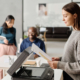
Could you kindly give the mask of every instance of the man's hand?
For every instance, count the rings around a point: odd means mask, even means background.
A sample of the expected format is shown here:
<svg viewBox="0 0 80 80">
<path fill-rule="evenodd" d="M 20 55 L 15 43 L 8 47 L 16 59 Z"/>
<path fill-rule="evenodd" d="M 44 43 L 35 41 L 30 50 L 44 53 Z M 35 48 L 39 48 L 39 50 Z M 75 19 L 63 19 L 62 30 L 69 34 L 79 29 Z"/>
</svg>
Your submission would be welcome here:
<svg viewBox="0 0 80 80">
<path fill-rule="evenodd" d="M 58 64 L 58 61 L 48 61 L 49 64 L 52 69 L 56 69 Z"/>
<path fill-rule="evenodd" d="M 34 54 L 34 58 L 38 58 L 39 56 L 36 54 Z"/>
</svg>

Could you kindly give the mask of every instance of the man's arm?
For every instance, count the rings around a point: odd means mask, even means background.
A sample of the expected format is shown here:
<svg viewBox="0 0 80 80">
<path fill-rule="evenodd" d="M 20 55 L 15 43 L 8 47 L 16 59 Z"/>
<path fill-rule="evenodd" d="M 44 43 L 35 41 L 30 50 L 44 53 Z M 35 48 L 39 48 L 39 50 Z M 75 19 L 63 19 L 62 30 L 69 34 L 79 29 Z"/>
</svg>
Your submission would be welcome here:
<svg viewBox="0 0 80 80">
<path fill-rule="evenodd" d="M 21 53 L 24 49 L 24 41 L 23 41 L 20 46 L 20 51 Z"/>
<path fill-rule="evenodd" d="M 42 41 L 40 45 L 41 45 L 40 48 L 42 50 L 45 52 L 46 52 L 45 47 L 45 45 L 43 41 Z"/>
</svg>

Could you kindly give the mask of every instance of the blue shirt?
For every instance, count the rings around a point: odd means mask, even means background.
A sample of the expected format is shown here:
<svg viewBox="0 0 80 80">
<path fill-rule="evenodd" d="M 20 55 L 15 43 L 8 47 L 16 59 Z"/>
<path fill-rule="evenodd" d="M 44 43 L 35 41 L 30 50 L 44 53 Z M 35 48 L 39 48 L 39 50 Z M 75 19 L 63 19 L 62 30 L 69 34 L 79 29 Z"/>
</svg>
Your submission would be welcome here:
<svg viewBox="0 0 80 80">
<path fill-rule="evenodd" d="M 24 39 L 20 47 L 20 52 L 21 52 L 27 48 L 33 45 L 32 44 L 32 43 L 36 44 L 39 48 L 45 52 L 45 45 L 43 41 L 37 38 L 32 42 L 28 39 L 30 38 L 25 38 L 27 39 Z M 36 54 L 35 52 L 34 54 Z"/>
<path fill-rule="evenodd" d="M 15 40 L 16 36 L 16 30 L 17 29 L 13 28 L 14 29 L 14 33 L 13 34 L 10 32 L 10 28 L 7 29 L 7 33 L 4 33 L 3 31 L 3 27 L 0 27 L 0 36 L 2 36 L 6 37 L 6 38 L 8 41 L 8 43 L 14 43 L 16 45 L 14 46 L 18 46 L 16 44 L 16 38 Z M 2 40 L 0 40 L 0 43 L 4 44 L 4 41 Z"/>
</svg>

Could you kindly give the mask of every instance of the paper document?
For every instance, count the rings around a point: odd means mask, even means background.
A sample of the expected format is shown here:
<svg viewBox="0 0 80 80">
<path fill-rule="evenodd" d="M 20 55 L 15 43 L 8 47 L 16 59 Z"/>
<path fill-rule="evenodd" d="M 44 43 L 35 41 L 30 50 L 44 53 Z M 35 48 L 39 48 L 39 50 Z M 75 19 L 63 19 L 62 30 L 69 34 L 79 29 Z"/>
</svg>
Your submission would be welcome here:
<svg viewBox="0 0 80 80">
<path fill-rule="evenodd" d="M 7 38 L 3 36 L 0 36 L 0 40 L 3 40 Z"/>
<path fill-rule="evenodd" d="M 53 59 L 49 56 L 37 46 L 33 43 L 31 49 L 31 50 L 40 56 L 49 61 L 51 61 Z"/>
</svg>

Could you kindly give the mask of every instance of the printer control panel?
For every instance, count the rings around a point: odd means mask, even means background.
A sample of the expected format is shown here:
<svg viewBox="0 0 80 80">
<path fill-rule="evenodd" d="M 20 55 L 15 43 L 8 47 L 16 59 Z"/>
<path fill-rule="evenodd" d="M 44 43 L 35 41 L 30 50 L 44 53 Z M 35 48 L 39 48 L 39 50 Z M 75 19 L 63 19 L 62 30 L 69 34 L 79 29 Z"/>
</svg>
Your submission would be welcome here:
<svg viewBox="0 0 80 80">
<path fill-rule="evenodd" d="M 45 79 L 48 80 L 54 77 L 54 73 L 53 69 L 49 68 L 48 69 L 46 73 Z"/>
</svg>

